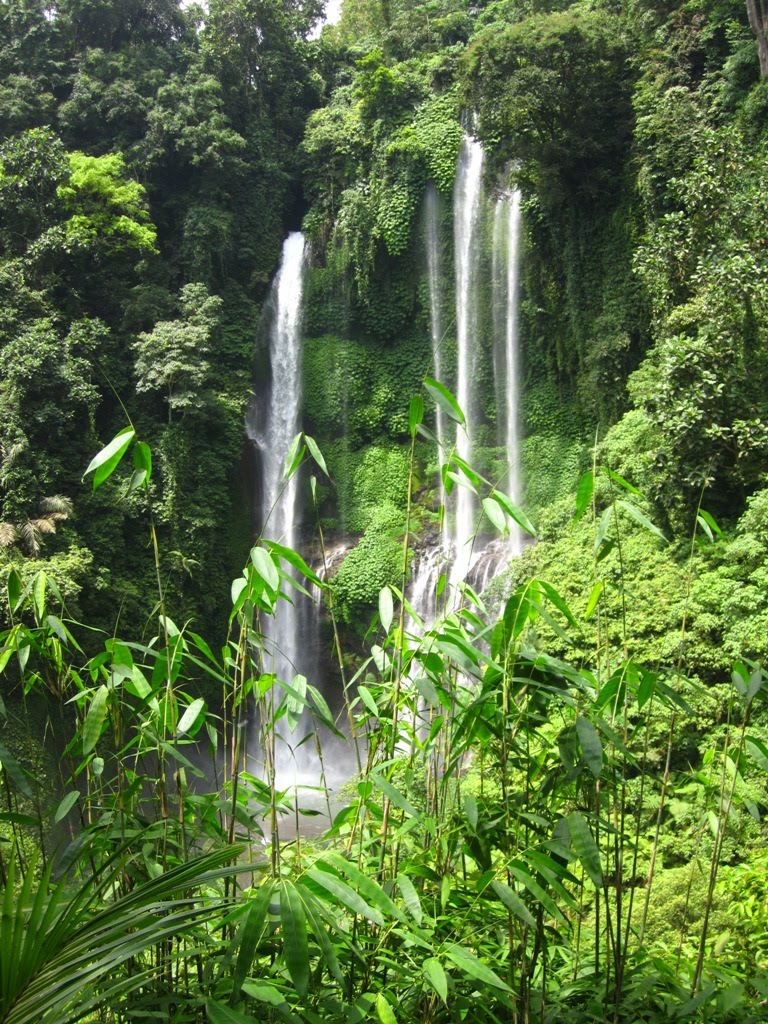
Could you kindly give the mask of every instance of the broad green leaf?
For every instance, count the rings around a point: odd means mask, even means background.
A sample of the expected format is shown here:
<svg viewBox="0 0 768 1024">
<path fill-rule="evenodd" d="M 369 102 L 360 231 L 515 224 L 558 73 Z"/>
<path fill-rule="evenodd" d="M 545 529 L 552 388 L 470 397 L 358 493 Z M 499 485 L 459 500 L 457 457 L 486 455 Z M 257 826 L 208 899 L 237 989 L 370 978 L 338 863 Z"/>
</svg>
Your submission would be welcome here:
<svg viewBox="0 0 768 1024">
<path fill-rule="evenodd" d="M 598 553 L 606 540 L 607 533 L 611 523 L 613 511 L 612 507 L 608 506 L 603 512 L 598 522 L 594 544 L 594 551 Z"/>
<path fill-rule="evenodd" d="M 425 960 L 423 966 L 424 975 L 431 986 L 443 1002 L 447 1005 L 448 985 L 447 977 L 444 969 L 440 961 L 435 958 L 431 957 Z"/>
<path fill-rule="evenodd" d="M 277 1007 L 287 1006 L 286 1000 L 284 995 L 276 988 L 272 985 L 263 982 L 259 983 L 247 981 L 242 984 L 242 990 L 249 998 Z M 249 1017 L 248 1020 L 253 1024 L 255 1018 Z"/>
<path fill-rule="evenodd" d="M 279 588 L 279 576 L 277 568 L 269 554 L 264 548 L 256 546 L 251 551 L 251 560 L 255 568 L 257 573 L 261 578 L 265 582 L 272 592 L 277 592 Z"/>
<path fill-rule="evenodd" d="M 176 733 L 180 735 L 187 733 L 196 722 L 198 718 L 205 708 L 205 700 L 202 698 L 197 698 L 190 703 L 178 723 Z"/>
<path fill-rule="evenodd" d="M 291 479 L 301 462 L 305 450 L 302 445 L 302 433 L 299 433 L 294 436 L 288 450 L 283 468 L 282 479 L 284 481 Z"/>
<path fill-rule="evenodd" d="M 502 491 L 495 490 L 493 494 L 494 499 L 503 509 L 510 518 L 527 533 L 534 538 L 537 532 L 534 526 L 530 520 L 520 507 L 516 504 Z"/>
<path fill-rule="evenodd" d="M 469 951 L 454 943 L 446 945 L 446 955 L 469 977 L 483 984 L 509 992 L 509 987 L 496 973 Z"/>
<path fill-rule="evenodd" d="M 397 1024 L 397 1019 L 389 1003 L 383 993 L 379 992 L 376 997 L 376 1008 L 378 1017 L 382 1024 Z"/>
<path fill-rule="evenodd" d="M 223 1003 L 208 999 L 205 1004 L 208 1021 L 212 1024 L 254 1024 L 254 1017 L 246 1015 L 238 1011 Z"/>
<path fill-rule="evenodd" d="M 745 740 L 745 747 L 749 755 L 756 765 L 764 771 L 768 772 L 768 745 L 757 737 L 753 736 L 747 736 Z"/>
<path fill-rule="evenodd" d="M 83 755 L 86 755 L 92 751 L 101 736 L 107 713 L 107 703 L 109 692 L 105 685 L 101 685 L 97 690 L 88 709 L 82 730 Z"/>
<path fill-rule="evenodd" d="M 264 543 L 271 553 L 276 554 L 287 562 L 296 569 L 308 580 L 320 588 L 327 586 L 298 553 L 292 549 L 279 544 L 273 541 L 265 540 Z"/>
<path fill-rule="evenodd" d="M 582 475 L 578 485 L 576 499 L 576 508 L 575 519 L 579 520 L 591 502 L 594 491 L 594 472 L 591 470 Z"/>
<path fill-rule="evenodd" d="M 378 603 L 379 614 L 382 627 L 385 635 L 389 634 L 390 628 L 393 620 L 394 610 L 392 591 L 386 584 L 379 592 Z"/>
<path fill-rule="evenodd" d="M 376 787 L 390 799 L 391 803 L 398 807 L 411 817 L 418 818 L 419 813 L 401 792 L 390 782 L 377 772 L 373 771 L 369 774 Z"/>
<path fill-rule="evenodd" d="M 503 511 L 499 503 L 491 497 L 487 497 L 482 500 L 482 506 L 485 514 L 492 525 L 502 534 L 506 534 L 508 530 L 506 519 Z"/>
<path fill-rule="evenodd" d="M 397 883 L 401 893 L 405 905 L 409 913 L 416 923 L 420 925 L 422 923 L 423 917 L 419 896 L 417 891 L 411 880 L 407 875 L 400 873 L 397 877 Z"/>
<path fill-rule="evenodd" d="M 523 901 L 512 888 L 503 882 L 495 880 L 490 884 L 499 899 L 518 919 L 531 928 L 536 928 L 535 920 Z"/>
<path fill-rule="evenodd" d="M 369 710 L 374 717 L 378 719 L 379 714 L 379 710 L 374 697 L 368 688 L 362 684 L 358 686 L 358 694 L 368 710 Z"/>
<path fill-rule="evenodd" d="M 463 804 L 466 817 L 473 831 L 477 828 L 478 820 L 478 807 L 477 802 L 473 794 L 466 792 L 463 796 Z"/>
<path fill-rule="evenodd" d="M 722 531 L 713 516 L 708 512 L 701 508 L 700 507 L 698 514 L 697 519 L 701 520 L 712 533 L 722 537 Z"/>
<path fill-rule="evenodd" d="M 151 478 L 152 472 L 152 453 L 149 445 L 139 440 L 134 447 L 134 466 L 137 471 L 143 472 L 147 484 Z"/>
<path fill-rule="evenodd" d="M 80 796 L 79 792 L 75 790 L 65 795 L 58 806 L 54 816 L 54 822 L 57 823 L 63 820 L 76 803 Z"/>
<path fill-rule="evenodd" d="M 8 575 L 7 584 L 7 589 L 8 601 L 11 611 L 16 611 L 20 602 L 23 591 L 23 587 L 21 579 L 18 573 L 15 569 L 11 568 Z"/>
<path fill-rule="evenodd" d="M 456 399 L 447 388 L 435 379 L 429 378 L 425 378 L 424 385 L 427 391 L 439 407 L 455 422 L 461 425 L 465 425 L 465 416 Z"/>
<path fill-rule="evenodd" d="M 47 579 L 45 572 L 41 570 L 35 576 L 33 584 L 33 597 L 37 619 L 41 623 L 45 615 Z"/>
<path fill-rule="evenodd" d="M 665 544 L 669 543 L 662 531 L 633 503 L 623 500 L 618 500 L 617 505 L 626 511 L 638 524 L 664 542 Z"/>
<path fill-rule="evenodd" d="M 338 853 L 331 851 L 323 855 L 322 860 L 316 862 L 317 866 L 322 868 L 325 863 L 340 874 L 345 874 L 355 888 L 367 903 L 384 914 L 402 921 L 406 921 L 405 915 L 374 878 L 362 871 L 352 862 Z"/>
<path fill-rule="evenodd" d="M 17 789 L 25 796 L 31 798 L 33 793 L 25 771 L 7 748 L 0 741 L 0 767 L 8 776 L 14 784 Z"/>
<path fill-rule="evenodd" d="M 603 887 L 603 877 L 600 862 L 599 852 L 593 835 L 585 818 L 577 812 L 572 812 L 567 819 L 573 849 L 587 874 L 597 889 Z"/>
<path fill-rule="evenodd" d="M 325 475 L 326 477 L 330 477 L 325 460 L 317 444 L 313 438 L 307 435 L 304 435 L 304 439 L 311 456 L 315 462 Z"/>
<path fill-rule="evenodd" d="M 636 495 L 640 495 L 640 491 L 633 485 L 620 475 L 614 471 L 606 467 L 603 467 L 603 471 L 611 481 L 629 493 Z"/>
<path fill-rule="evenodd" d="M 603 752 L 601 741 L 595 727 L 589 719 L 579 715 L 576 720 L 576 730 L 586 763 L 593 775 L 598 778 L 602 772 Z"/>
<path fill-rule="evenodd" d="M 602 581 L 598 581 L 594 585 L 590 594 L 584 615 L 585 622 L 590 620 L 598 604 L 604 589 L 604 585 Z"/>
<path fill-rule="evenodd" d="M 384 926 L 384 919 L 379 911 L 369 906 L 364 899 L 336 874 L 322 870 L 317 866 L 313 866 L 306 874 L 306 878 L 312 881 L 324 891 L 324 898 L 333 897 L 333 901 L 339 903 L 348 910 L 365 918 L 380 926 Z"/>
<path fill-rule="evenodd" d="M 417 427 L 422 423 L 424 412 L 424 403 L 422 395 L 414 395 L 411 400 L 409 410 L 409 427 L 411 438 L 415 438 L 417 431 Z"/>
<path fill-rule="evenodd" d="M 307 994 L 309 983 L 309 958 L 306 919 L 300 897 L 292 883 L 284 881 L 280 893 L 280 906 L 286 964 L 289 973 L 299 995 L 303 997 Z"/>
<path fill-rule="evenodd" d="M 543 580 L 538 580 L 539 585 L 548 599 L 562 614 L 573 628 L 580 631 L 581 627 L 565 601 L 556 589 L 550 584 Z"/>
<path fill-rule="evenodd" d="M 131 427 L 126 427 L 115 436 L 90 462 L 84 474 L 85 479 L 90 473 L 94 473 L 92 485 L 94 491 L 110 477 L 119 464 L 135 437 L 135 430 Z"/>
</svg>

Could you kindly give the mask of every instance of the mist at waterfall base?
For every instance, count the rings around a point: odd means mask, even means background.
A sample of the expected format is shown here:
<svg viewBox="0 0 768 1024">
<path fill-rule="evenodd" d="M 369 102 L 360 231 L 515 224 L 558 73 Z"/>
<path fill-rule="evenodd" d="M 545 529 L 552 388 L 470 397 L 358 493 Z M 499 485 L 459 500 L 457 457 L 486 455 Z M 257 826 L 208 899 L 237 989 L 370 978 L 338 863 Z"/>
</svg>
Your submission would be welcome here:
<svg viewBox="0 0 768 1024">
<path fill-rule="evenodd" d="M 424 234 L 434 375 L 439 381 L 446 375 L 467 418 L 464 426 L 452 424 L 438 409 L 436 424 L 441 466 L 452 450 L 471 465 L 482 408 L 477 382 L 480 361 L 486 358 L 480 332 L 489 324 L 481 309 L 490 275 L 492 306 L 492 356 L 496 401 L 497 444 L 506 452 L 507 467 L 499 485 L 515 502 L 519 502 L 517 305 L 520 225 L 520 195 L 501 186 L 488 197 L 484 185 L 484 156 L 480 143 L 466 135 L 457 164 L 450 240 L 442 224 L 441 199 L 433 185 L 426 190 L 424 210 Z M 269 350 L 269 382 L 258 390 L 247 417 L 247 433 L 257 453 L 259 486 L 256 521 L 264 537 L 298 550 L 311 562 L 311 531 L 301 523 L 302 493 L 300 475 L 284 480 L 285 461 L 294 437 L 301 430 L 302 306 L 308 259 L 305 237 L 296 231 L 288 235 L 262 319 L 260 337 Z M 408 596 L 412 607 L 425 625 L 430 626 L 437 616 L 437 581 L 447 571 L 450 593 L 464 580 L 480 593 L 509 558 L 521 550 L 520 530 L 511 522 L 508 536 L 494 539 L 480 529 L 479 499 L 467 488 L 456 486 L 451 495 L 442 494 L 446 507 L 441 536 L 415 550 Z M 262 624 L 265 648 L 263 671 L 292 686 L 297 674 L 319 689 L 334 713 L 342 710 L 341 684 L 321 637 L 322 606 L 294 590 Z M 301 789 L 303 805 L 309 793 L 336 788 L 354 774 L 357 762 L 351 747 L 327 731 L 318 737 L 323 756 L 321 761 L 311 716 L 306 711 L 292 730 L 284 716 L 275 725 L 275 787 L 281 790 Z M 255 772 L 266 778 L 264 752 L 258 749 L 259 724 L 254 723 L 248 740 Z M 448 325 L 455 325 L 455 361 L 442 352 Z M 446 286 L 445 265 L 453 258 L 453 286 Z M 274 706 L 284 692 L 277 682 Z"/>
</svg>

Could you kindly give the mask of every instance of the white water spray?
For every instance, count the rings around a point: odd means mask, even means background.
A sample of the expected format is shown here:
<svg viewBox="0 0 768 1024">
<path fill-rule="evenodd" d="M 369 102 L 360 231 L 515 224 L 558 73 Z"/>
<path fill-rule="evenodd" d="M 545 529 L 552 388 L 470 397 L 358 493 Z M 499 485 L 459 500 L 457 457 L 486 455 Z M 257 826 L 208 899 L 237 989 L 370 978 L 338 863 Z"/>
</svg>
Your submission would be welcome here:
<svg viewBox="0 0 768 1024">
<path fill-rule="evenodd" d="M 454 193 L 454 230 L 457 336 L 457 369 L 456 398 L 465 415 L 467 425 L 456 427 L 456 451 L 461 458 L 470 464 L 475 410 L 472 383 L 474 357 L 477 349 L 478 279 L 480 248 L 479 239 L 484 153 L 479 141 L 465 136 L 459 156 Z M 446 546 L 454 552 L 450 580 L 454 586 L 466 578 L 470 567 L 475 524 L 475 498 L 468 488 L 456 485 L 454 492 L 456 496 L 454 524 L 446 536 Z"/>
</svg>

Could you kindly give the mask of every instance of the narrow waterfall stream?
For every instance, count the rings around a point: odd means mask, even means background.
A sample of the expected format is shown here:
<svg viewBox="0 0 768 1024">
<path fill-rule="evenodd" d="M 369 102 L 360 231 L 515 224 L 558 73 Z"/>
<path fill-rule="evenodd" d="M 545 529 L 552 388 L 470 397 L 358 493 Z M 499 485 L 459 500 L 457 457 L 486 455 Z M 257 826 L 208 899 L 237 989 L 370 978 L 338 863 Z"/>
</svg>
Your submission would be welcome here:
<svg viewBox="0 0 768 1024">
<path fill-rule="evenodd" d="M 274 279 L 265 314 L 269 319 L 268 327 L 271 380 L 268 399 L 264 403 L 259 441 L 261 450 L 261 521 L 264 536 L 292 548 L 297 547 L 299 506 L 298 498 L 299 476 L 295 473 L 288 481 L 284 480 L 285 461 L 292 441 L 301 428 L 302 332 L 302 306 L 306 261 L 306 246 L 303 234 L 293 231 L 285 240 L 279 269 Z M 313 634 L 316 630 L 316 613 L 311 601 L 298 593 L 290 593 L 291 601 L 280 601 L 274 617 L 264 617 L 262 624 L 266 650 L 263 669 L 289 684 L 299 675 L 308 676 L 312 671 Z M 277 723 L 275 739 L 275 764 L 276 784 L 281 788 L 298 783 L 311 768 L 309 745 L 299 746 L 306 732 L 302 721 L 291 733 L 284 718 Z"/>
<path fill-rule="evenodd" d="M 519 406 L 520 393 L 519 382 L 520 371 L 519 362 L 518 317 L 519 286 L 520 240 L 522 226 L 521 197 L 519 190 L 515 189 L 501 193 L 495 204 L 495 217 L 499 225 L 498 241 L 494 230 L 494 258 L 497 254 L 497 245 L 506 258 L 506 273 L 498 283 L 502 287 L 503 329 L 503 338 L 497 338 L 497 348 L 503 344 L 504 359 L 505 430 L 504 437 L 507 460 L 507 478 L 502 487 L 517 505 L 521 500 Z M 513 556 L 522 552 L 522 535 L 519 527 L 513 522 L 510 526 L 509 551 Z"/>
<path fill-rule="evenodd" d="M 480 238 L 484 152 L 479 142 L 466 135 L 459 155 L 454 192 L 454 245 L 456 304 L 457 362 L 456 398 L 466 417 L 465 426 L 457 425 L 455 447 L 458 455 L 471 465 L 476 409 L 473 385 L 473 371 L 477 345 Z M 475 526 L 476 505 L 473 494 L 467 487 L 455 486 L 453 524 L 446 515 L 449 532 L 446 547 L 453 553 L 449 580 L 453 586 L 466 579 L 471 565 Z"/>
</svg>

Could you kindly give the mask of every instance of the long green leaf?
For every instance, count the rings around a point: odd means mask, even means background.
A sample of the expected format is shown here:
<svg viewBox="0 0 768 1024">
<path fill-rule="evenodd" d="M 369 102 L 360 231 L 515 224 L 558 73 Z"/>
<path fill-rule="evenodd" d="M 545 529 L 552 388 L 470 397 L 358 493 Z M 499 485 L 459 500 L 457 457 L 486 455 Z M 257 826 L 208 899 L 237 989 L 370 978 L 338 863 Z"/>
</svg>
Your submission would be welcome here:
<svg viewBox="0 0 768 1024">
<path fill-rule="evenodd" d="M 292 882 L 284 881 L 280 893 L 281 920 L 286 964 L 289 973 L 299 995 L 303 997 L 307 994 L 309 983 L 309 958 L 306 919 L 301 901 Z"/>
<path fill-rule="evenodd" d="M 491 887 L 505 907 L 513 913 L 518 919 L 531 928 L 535 928 L 536 924 L 535 920 L 530 912 L 520 897 L 507 884 L 500 881 L 492 881 Z"/>
<path fill-rule="evenodd" d="M 440 961 L 433 957 L 425 959 L 423 965 L 423 969 L 426 979 L 443 1002 L 447 1006 L 448 988 L 448 983 L 446 973 Z"/>
<path fill-rule="evenodd" d="M 602 772 L 603 758 L 603 748 L 596 728 L 588 719 L 580 715 L 576 720 L 576 730 L 586 763 L 593 775 L 598 778 Z"/>
<path fill-rule="evenodd" d="M 492 970 L 472 953 L 457 944 L 451 943 L 446 946 L 446 954 L 468 977 L 481 983 L 507 992 L 511 991 L 506 983 Z"/>
<path fill-rule="evenodd" d="M 455 398 L 447 388 L 435 379 L 425 377 L 424 386 L 437 405 L 455 422 L 461 425 L 465 425 L 465 415 Z"/>
<path fill-rule="evenodd" d="M 90 462 L 84 474 L 85 479 L 90 473 L 94 473 L 92 485 L 94 491 L 110 477 L 119 464 L 135 437 L 135 430 L 131 427 L 126 427 L 115 436 Z"/>
<path fill-rule="evenodd" d="M 102 733 L 107 713 L 107 703 L 109 691 L 106 685 L 101 685 L 97 690 L 87 712 L 82 731 L 83 754 L 86 755 L 94 749 Z"/>
<path fill-rule="evenodd" d="M 597 889 L 603 887 L 603 877 L 598 848 L 585 817 L 577 812 L 572 812 L 567 819 L 573 849 L 587 874 Z"/>
</svg>

